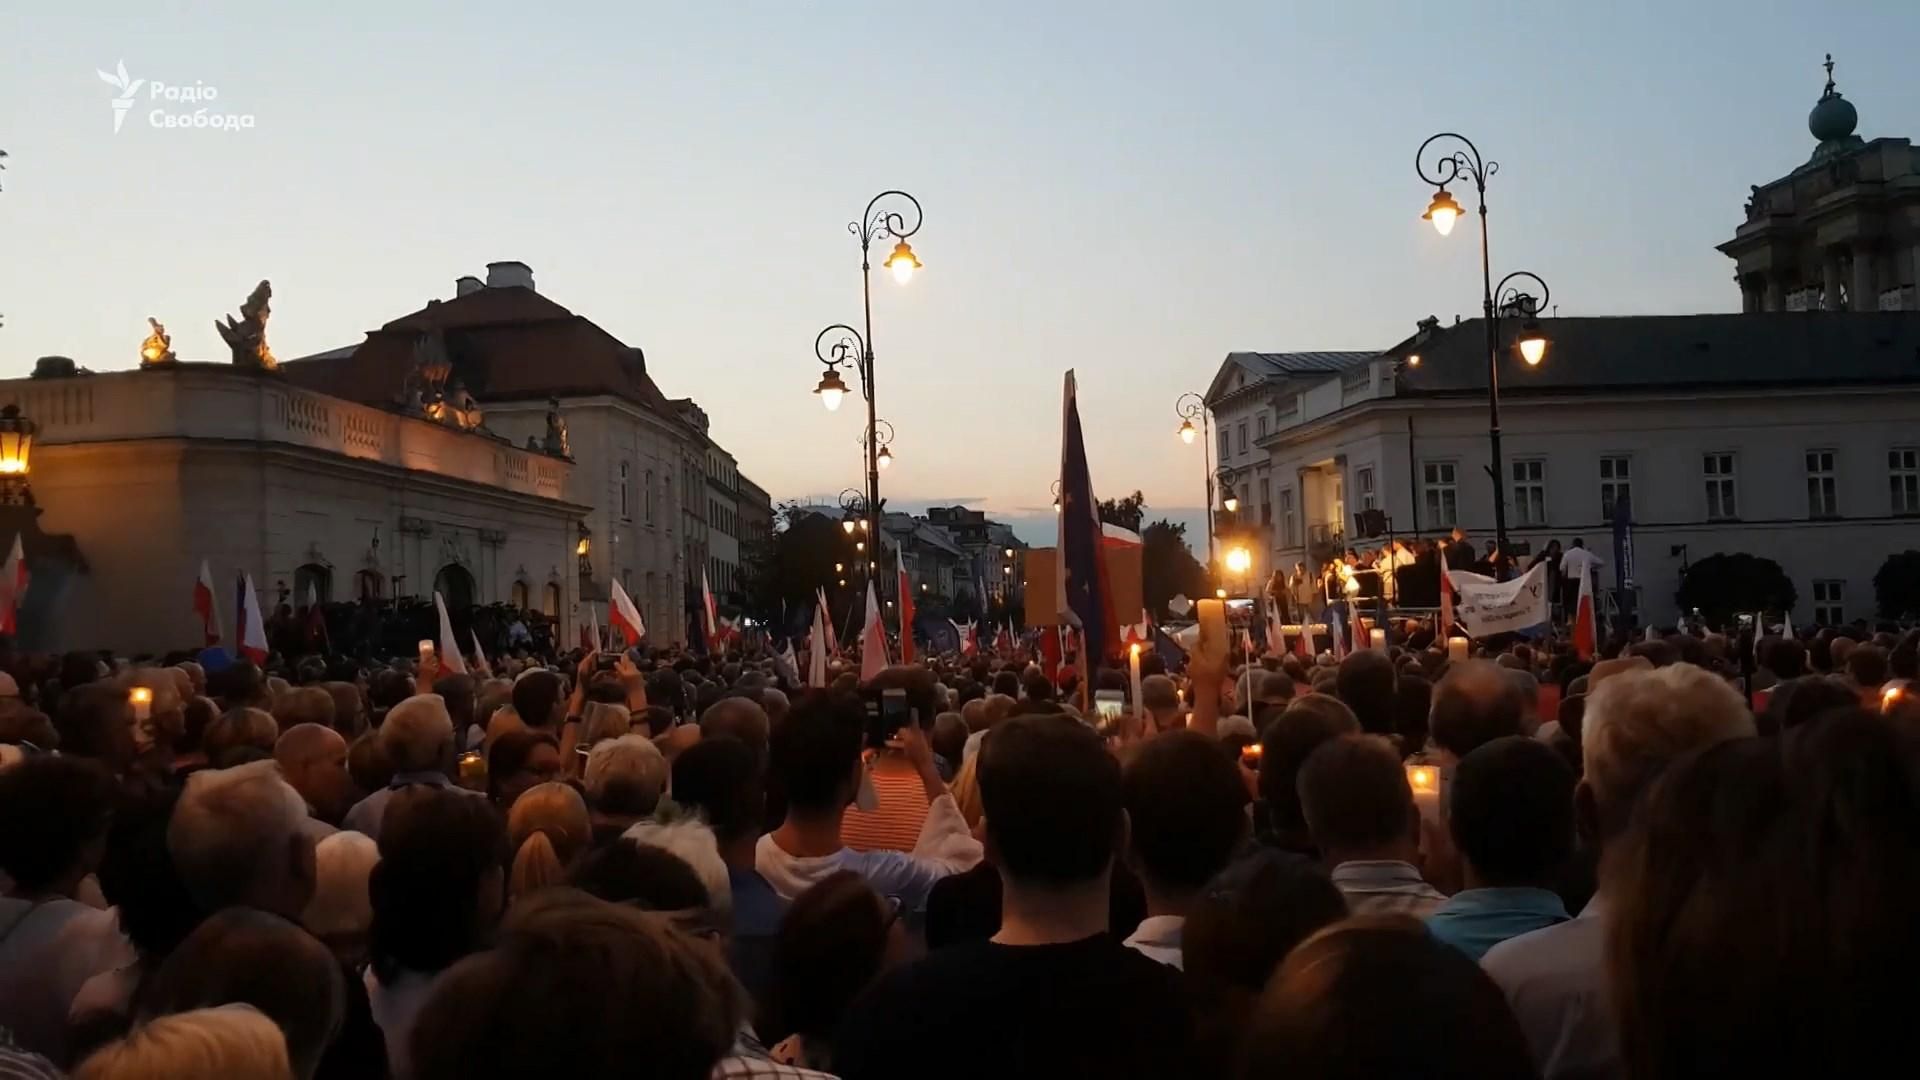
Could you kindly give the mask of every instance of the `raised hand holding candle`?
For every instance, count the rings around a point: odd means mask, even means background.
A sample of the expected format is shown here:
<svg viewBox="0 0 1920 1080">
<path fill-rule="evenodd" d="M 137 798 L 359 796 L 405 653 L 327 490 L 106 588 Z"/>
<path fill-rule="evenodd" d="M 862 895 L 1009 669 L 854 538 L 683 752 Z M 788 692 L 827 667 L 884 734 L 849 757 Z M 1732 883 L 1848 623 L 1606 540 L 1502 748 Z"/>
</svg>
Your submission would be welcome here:
<svg viewBox="0 0 1920 1080">
<path fill-rule="evenodd" d="M 1469 639 L 1455 636 L 1448 640 L 1448 656 L 1450 660 L 1464 661 L 1469 658 Z"/>
</svg>

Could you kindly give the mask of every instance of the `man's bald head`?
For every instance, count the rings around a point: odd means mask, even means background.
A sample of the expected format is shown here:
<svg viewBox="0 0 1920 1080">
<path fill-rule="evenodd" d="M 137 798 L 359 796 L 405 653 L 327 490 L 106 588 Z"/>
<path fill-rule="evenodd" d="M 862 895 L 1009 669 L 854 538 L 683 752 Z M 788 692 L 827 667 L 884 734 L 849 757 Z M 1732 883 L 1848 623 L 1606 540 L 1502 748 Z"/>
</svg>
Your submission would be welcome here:
<svg viewBox="0 0 1920 1080">
<path fill-rule="evenodd" d="M 275 760 L 285 773 L 304 767 L 315 760 L 333 754 L 344 756 L 347 746 L 344 737 L 332 728 L 316 723 L 300 723 L 288 728 L 276 741 L 273 752 Z"/>
<path fill-rule="evenodd" d="M 724 736 L 738 739 L 763 757 L 767 752 L 769 736 L 769 717 L 760 703 L 748 697 L 730 696 L 721 699 L 707 708 L 700 717 L 699 726 L 703 740 Z"/>
<path fill-rule="evenodd" d="M 1522 722 L 1527 703 L 1509 673 L 1493 663 L 1479 659 L 1452 663 L 1432 693 L 1429 733 L 1434 744 L 1460 758 L 1485 743 L 1504 736 L 1522 734 Z"/>
</svg>

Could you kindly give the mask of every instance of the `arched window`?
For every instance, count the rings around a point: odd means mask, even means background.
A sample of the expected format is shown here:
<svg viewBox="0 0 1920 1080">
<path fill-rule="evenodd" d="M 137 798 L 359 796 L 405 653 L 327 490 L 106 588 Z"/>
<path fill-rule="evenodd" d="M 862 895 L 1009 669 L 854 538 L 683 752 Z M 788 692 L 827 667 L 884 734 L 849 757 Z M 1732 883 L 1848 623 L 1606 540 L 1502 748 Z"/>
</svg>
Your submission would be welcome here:
<svg viewBox="0 0 1920 1080">
<path fill-rule="evenodd" d="M 331 569 L 323 565 L 310 563 L 299 566 L 295 571 L 294 590 L 291 602 L 296 608 L 307 606 L 316 600 L 321 603 L 331 602 Z"/>
<path fill-rule="evenodd" d="M 529 606 L 529 588 L 527 583 L 523 581 L 514 581 L 511 590 L 511 604 L 516 612 L 525 612 Z"/>
<path fill-rule="evenodd" d="M 654 474 L 652 470 L 647 470 L 645 474 L 645 486 L 643 494 L 643 507 L 645 524 L 653 525 L 655 520 L 654 499 Z"/>
<path fill-rule="evenodd" d="M 363 600 L 376 600 L 382 598 L 384 594 L 384 576 L 377 571 L 369 569 L 361 571 L 356 574 L 356 591 L 359 598 Z"/>
<path fill-rule="evenodd" d="M 461 611 L 471 607 L 474 601 L 474 580 L 471 573 L 457 563 L 449 563 L 441 568 L 434 578 L 434 589 L 441 594 L 449 611 Z"/>
<path fill-rule="evenodd" d="M 558 619 L 560 607 L 560 586 L 556 583 L 549 583 L 545 586 L 543 610 L 548 617 Z"/>
<path fill-rule="evenodd" d="M 629 497 L 629 465 L 623 461 L 619 466 L 618 471 L 619 490 L 618 501 L 620 516 L 623 520 L 631 520 L 631 515 Z"/>
</svg>

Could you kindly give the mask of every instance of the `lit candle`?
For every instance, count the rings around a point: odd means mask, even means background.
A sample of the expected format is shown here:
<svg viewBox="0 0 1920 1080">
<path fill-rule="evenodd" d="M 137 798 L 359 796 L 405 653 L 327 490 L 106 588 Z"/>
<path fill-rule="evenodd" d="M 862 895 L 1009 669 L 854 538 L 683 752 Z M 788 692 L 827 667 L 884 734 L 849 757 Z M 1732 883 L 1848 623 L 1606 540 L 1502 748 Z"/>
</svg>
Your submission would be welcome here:
<svg viewBox="0 0 1920 1080">
<path fill-rule="evenodd" d="M 1387 635 L 1384 629 L 1376 627 L 1370 631 L 1370 642 L 1373 649 L 1379 651 L 1385 651 L 1387 644 Z"/>
<path fill-rule="evenodd" d="M 1409 764 L 1405 768 L 1408 783 L 1412 791 L 1415 803 L 1424 819 L 1439 821 L 1440 780 L 1439 770 L 1436 766 L 1425 764 Z"/>
<path fill-rule="evenodd" d="M 1469 656 L 1469 642 L 1467 638 L 1455 636 L 1448 639 L 1448 655 L 1450 660 L 1466 660 Z"/>
<path fill-rule="evenodd" d="M 1144 718 L 1144 705 L 1142 697 L 1141 652 L 1141 646 L 1137 642 L 1131 645 L 1129 652 L 1130 685 L 1135 717 Z"/>
<path fill-rule="evenodd" d="M 143 723 L 150 719 L 153 691 L 147 687 L 133 687 L 129 693 L 129 699 L 133 709 L 135 723 Z"/>
<path fill-rule="evenodd" d="M 434 653 L 434 644 L 431 640 L 423 639 L 418 644 L 418 651 L 420 659 L 423 662 Z"/>
</svg>

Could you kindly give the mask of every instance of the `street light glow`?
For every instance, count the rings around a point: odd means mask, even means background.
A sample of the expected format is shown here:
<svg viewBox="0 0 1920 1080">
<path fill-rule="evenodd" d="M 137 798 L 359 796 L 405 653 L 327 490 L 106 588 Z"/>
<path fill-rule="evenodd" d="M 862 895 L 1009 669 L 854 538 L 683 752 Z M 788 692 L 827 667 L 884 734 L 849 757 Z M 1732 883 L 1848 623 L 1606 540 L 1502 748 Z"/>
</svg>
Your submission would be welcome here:
<svg viewBox="0 0 1920 1080">
<path fill-rule="evenodd" d="M 829 366 L 824 372 L 814 392 L 819 395 L 828 411 L 836 411 L 848 389 L 836 368 Z"/>
<path fill-rule="evenodd" d="M 900 239 L 883 265 L 891 271 L 897 283 L 904 284 L 909 282 L 914 272 L 922 268 L 922 264 L 906 241 Z"/>
<path fill-rule="evenodd" d="M 1251 554 L 1246 547 L 1236 547 L 1229 550 L 1226 556 L 1227 569 L 1238 575 L 1246 573 L 1251 565 Z"/>
<path fill-rule="evenodd" d="M 1430 220 L 1440 235 L 1444 237 L 1450 234 L 1458 217 L 1463 211 L 1455 199 L 1445 188 L 1440 187 L 1422 219 Z"/>
<path fill-rule="evenodd" d="M 1530 318 L 1523 326 L 1518 341 L 1519 351 L 1523 360 L 1530 366 L 1536 366 L 1542 362 L 1547 349 L 1548 342 L 1537 321 Z"/>
<path fill-rule="evenodd" d="M 1197 436 L 1197 432 L 1190 420 L 1184 420 L 1178 431 L 1178 435 L 1185 443 L 1189 445 L 1193 444 Z"/>
<path fill-rule="evenodd" d="M 880 448 L 876 457 L 876 463 L 878 468 L 885 469 L 889 467 L 893 458 L 889 448 L 884 446 Z"/>
<path fill-rule="evenodd" d="M 850 535 L 854 531 L 855 523 L 851 520 L 844 520 L 842 523 L 843 530 Z"/>
</svg>

